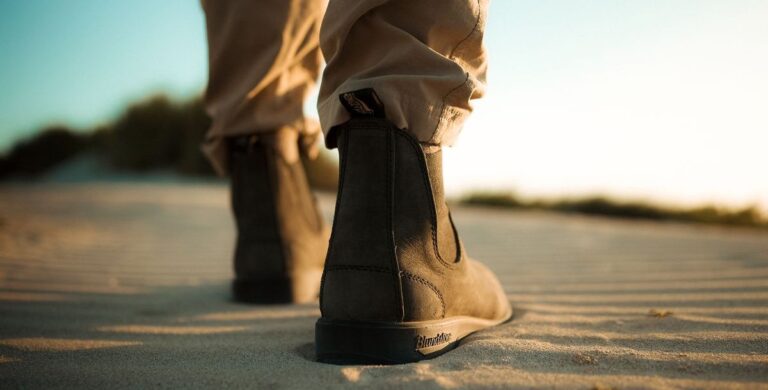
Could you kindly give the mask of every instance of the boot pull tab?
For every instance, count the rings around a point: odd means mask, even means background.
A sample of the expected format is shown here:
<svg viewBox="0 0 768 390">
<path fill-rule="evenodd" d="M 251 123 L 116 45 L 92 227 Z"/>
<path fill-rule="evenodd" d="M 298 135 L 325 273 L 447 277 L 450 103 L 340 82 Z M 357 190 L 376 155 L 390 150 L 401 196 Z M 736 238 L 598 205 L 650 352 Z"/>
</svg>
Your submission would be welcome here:
<svg viewBox="0 0 768 390">
<path fill-rule="evenodd" d="M 376 93 L 371 87 L 359 90 L 347 92 L 340 94 L 339 98 L 342 104 L 352 117 L 368 117 L 385 118 L 385 110 L 382 102 Z"/>
</svg>

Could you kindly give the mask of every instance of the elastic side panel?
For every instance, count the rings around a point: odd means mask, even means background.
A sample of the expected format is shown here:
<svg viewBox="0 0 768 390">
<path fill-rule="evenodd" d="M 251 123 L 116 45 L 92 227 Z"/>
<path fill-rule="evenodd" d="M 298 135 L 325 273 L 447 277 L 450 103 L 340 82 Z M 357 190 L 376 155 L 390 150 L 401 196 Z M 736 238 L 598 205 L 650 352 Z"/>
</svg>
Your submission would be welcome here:
<svg viewBox="0 0 768 390">
<path fill-rule="evenodd" d="M 403 277 L 403 302 L 406 321 L 416 321 L 440 318 L 444 312 L 444 308 L 439 305 L 441 293 L 428 278 L 445 272 L 444 266 L 436 257 L 434 227 L 434 208 L 431 196 L 429 177 L 421 148 L 416 141 L 403 132 L 398 132 L 396 137 L 395 188 L 394 224 L 397 254 Z"/>
</svg>

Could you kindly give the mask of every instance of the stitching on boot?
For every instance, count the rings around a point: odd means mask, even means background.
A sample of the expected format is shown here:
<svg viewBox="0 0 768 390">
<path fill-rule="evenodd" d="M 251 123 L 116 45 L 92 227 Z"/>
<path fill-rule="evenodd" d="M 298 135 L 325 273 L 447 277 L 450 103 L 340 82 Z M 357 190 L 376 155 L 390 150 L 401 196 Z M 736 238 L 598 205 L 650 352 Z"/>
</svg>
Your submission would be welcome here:
<svg viewBox="0 0 768 390">
<path fill-rule="evenodd" d="M 437 287 L 428 281 L 416 275 L 409 273 L 405 271 L 401 271 L 401 275 L 409 279 L 424 285 L 434 292 L 437 296 L 440 301 L 441 305 L 441 318 L 445 318 L 446 308 L 445 302 L 443 296 L 437 288 Z"/>
<path fill-rule="evenodd" d="M 394 125 L 389 125 L 383 128 L 386 137 L 387 171 L 386 179 L 387 187 L 390 192 L 387 197 L 387 217 L 388 221 L 387 231 L 389 235 L 390 243 L 392 266 L 395 271 L 393 274 L 393 285 L 396 297 L 399 301 L 399 307 L 396 314 L 402 322 L 405 318 L 405 310 L 404 297 L 401 278 L 398 274 L 400 270 L 399 261 L 397 254 L 397 244 L 395 236 L 394 221 L 395 193 L 394 189 L 396 169 L 396 158 L 394 155 L 396 152 L 396 141 L 395 136 L 397 129 Z"/>
<path fill-rule="evenodd" d="M 341 265 L 334 265 L 326 267 L 327 271 L 364 271 L 373 272 L 388 273 L 392 273 L 391 269 L 384 267 L 371 266 L 355 265 L 349 265 L 343 264 Z"/>
</svg>

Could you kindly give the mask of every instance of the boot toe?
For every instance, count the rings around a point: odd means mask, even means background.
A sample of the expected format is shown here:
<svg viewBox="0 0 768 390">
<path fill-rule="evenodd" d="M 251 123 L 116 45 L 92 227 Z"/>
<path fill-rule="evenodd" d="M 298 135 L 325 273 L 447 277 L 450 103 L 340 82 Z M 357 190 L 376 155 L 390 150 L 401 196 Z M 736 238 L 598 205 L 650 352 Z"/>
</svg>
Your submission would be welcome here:
<svg viewBox="0 0 768 390">
<path fill-rule="evenodd" d="M 505 320 L 511 318 L 512 314 L 512 307 L 508 298 L 496 274 L 492 271 L 484 264 L 475 260 L 470 260 L 470 266 L 475 269 L 478 277 L 476 284 L 478 287 L 482 287 L 483 295 L 483 299 L 478 303 L 478 307 L 483 311 L 482 317 L 494 320 Z"/>
</svg>

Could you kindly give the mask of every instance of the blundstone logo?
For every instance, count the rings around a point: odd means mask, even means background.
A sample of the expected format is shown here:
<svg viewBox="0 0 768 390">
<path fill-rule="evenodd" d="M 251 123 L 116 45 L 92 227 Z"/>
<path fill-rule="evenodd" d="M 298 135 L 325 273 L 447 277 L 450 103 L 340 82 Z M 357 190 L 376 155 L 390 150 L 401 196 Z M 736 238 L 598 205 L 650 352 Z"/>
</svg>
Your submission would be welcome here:
<svg viewBox="0 0 768 390">
<path fill-rule="evenodd" d="M 415 341 L 415 349 L 421 349 L 431 347 L 450 342 L 451 338 L 451 333 L 440 333 L 433 337 L 420 336 L 416 336 Z"/>
<path fill-rule="evenodd" d="M 374 114 L 374 110 L 370 107 L 362 100 L 358 98 L 355 94 L 350 92 L 351 93 L 343 93 L 343 98 L 353 110 L 360 114 L 364 114 L 369 115 Z"/>
</svg>

